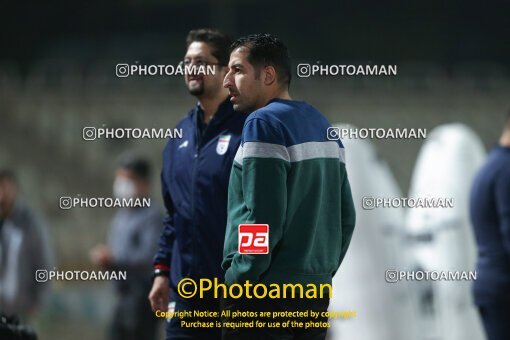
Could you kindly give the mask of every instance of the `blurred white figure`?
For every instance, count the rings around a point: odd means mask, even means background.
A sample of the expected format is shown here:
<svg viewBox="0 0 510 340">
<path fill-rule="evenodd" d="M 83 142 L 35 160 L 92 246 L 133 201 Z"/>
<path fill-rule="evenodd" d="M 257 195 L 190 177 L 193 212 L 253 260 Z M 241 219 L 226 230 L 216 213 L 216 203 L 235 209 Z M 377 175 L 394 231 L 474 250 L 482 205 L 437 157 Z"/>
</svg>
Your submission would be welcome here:
<svg viewBox="0 0 510 340">
<path fill-rule="evenodd" d="M 478 136 L 470 129 L 461 123 L 441 125 L 429 133 L 416 162 L 411 182 L 409 197 L 454 198 L 454 208 L 409 208 L 406 215 L 406 225 L 413 240 L 412 244 L 413 252 L 412 259 L 414 270 L 441 271 L 475 271 L 476 251 L 474 237 L 470 224 L 468 203 L 470 188 L 473 178 L 485 158 L 485 150 Z M 410 283 L 419 289 L 413 289 L 418 307 L 420 326 L 420 339 L 449 340 L 475 340 L 484 339 L 483 330 L 473 302 L 471 288 L 472 283 L 468 281 L 423 281 Z"/>
<path fill-rule="evenodd" d="M 379 158 L 373 145 L 367 140 L 342 138 L 346 153 L 346 165 L 357 215 L 356 227 L 349 250 L 337 274 L 333 280 L 333 297 L 330 303 L 329 311 L 356 311 L 356 316 L 351 318 L 330 320 L 331 324 L 328 339 L 379 340 L 412 340 L 416 338 L 416 317 L 413 313 L 416 309 L 411 306 L 412 300 L 407 282 L 393 283 L 385 282 L 385 270 L 404 268 L 404 260 L 406 256 L 404 225 L 404 212 L 402 208 L 363 210 L 362 205 L 362 197 L 401 197 L 402 194 L 387 164 Z M 336 125 L 341 128 L 353 128 L 352 126 Z"/>
</svg>

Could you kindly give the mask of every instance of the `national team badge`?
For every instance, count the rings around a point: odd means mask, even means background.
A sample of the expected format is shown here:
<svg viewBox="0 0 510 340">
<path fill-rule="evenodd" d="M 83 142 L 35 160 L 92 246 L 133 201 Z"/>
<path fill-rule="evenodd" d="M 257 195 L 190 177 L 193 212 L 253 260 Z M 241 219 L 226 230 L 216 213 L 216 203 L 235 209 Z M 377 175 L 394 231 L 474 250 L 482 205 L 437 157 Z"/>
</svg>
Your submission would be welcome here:
<svg viewBox="0 0 510 340">
<path fill-rule="evenodd" d="M 229 144 L 231 137 L 231 135 L 220 135 L 218 141 L 216 149 L 217 154 L 220 155 L 224 155 L 228 149 Z"/>
</svg>

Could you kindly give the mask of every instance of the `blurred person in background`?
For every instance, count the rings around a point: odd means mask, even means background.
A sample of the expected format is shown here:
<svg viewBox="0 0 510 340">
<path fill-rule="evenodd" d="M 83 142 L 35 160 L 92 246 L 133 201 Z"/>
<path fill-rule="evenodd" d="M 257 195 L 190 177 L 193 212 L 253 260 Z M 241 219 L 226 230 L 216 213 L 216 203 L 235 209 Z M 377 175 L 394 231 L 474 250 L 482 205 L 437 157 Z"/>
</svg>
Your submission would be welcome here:
<svg viewBox="0 0 510 340">
<path fill-rule="evenodd" d="M 227 189 L 233 160 L 240 142 L 240 136 L 246 115 L 234 112 L 227 90 L 222 85 L 226 73 L 230 50 L 231 39 L 223 33 L 212 29 L 199 29 L 190 31 L 186 40 L 187 48 L 183 65 L 214 66 L 214 75 L 185 75 L 185 83 L 190 94 L 198 100 L 198 104 L 176 125 L 183 130 L 183 139 L 170 139 L 163 152 L 162 191 L 167 212 L 164 222 L 164 230 L 159 242 L 159 249 L 154 261 L 154 282 L 149 297 L 153 310 L 166 311 L 170 297 L 175 303 L 175 311 L 196 310 L 220 311 L 219 301 L 209 296 L 202 298 L 182 299 L 176 292 L 178 282 L 183 278 L 201 279 L 206 278 L 223 282 L 224 276 L 221 265 L 227 215 Z M 220 339 L 221 329 L 187 328 L 181 327 L 179 318 L 173 318 L 167 323 L 166 330 L 167 339 L 183 338 L 190 339 Z M 202 319 L 211 323 L 212 318 Z"/>
<path fill-rule="evenodd" d="M 471 217 L 478 247 L 477 279 L 474 283 L 474 296 L 489 340 L 495 340 L 510 339 L 510 323 L 508 322 L 510 313 L 510 112 L 504 125 L 504 129 L 498 145 L 491 151 L 486 162 L 476 177 L 471 191 L 470 206 Z"/>
<path fill-rule="evenodd" d="M 40 216 L 31 209 L 19 194 L 18 185 L 14 173 L 8 170 L 0 170 L 0 314 L 13 315 L 18 315 L 23 323 L 32 316 L 40 304 L 49 283 L 36 281 L 36 270 L 52 270 L 53 254 L 49 238 L 47 225 Z"/>
<path fill-rule="evenodd" d="M 107 245 L 101 244 L 95 246 L 90 252 L 91 261 L 105 270 L 126 271 L 127 280 L 123 281 L 117 281 L 115 286 L 118 298 L 110 330 L 110 339 L 136 340 L 143 339 L 156 339 L 157 319 L 152 312 L 146 297 L 146 293 L 150 286 L 151 265 L 153 256 L 157 248 L 157 241 L 162 229 L 161 220 L 163 216 L 161 210 L 151 201 L 150 207 L 119 208 L 111 222 Z M 125 155 L 121 159 L 115 174 L 113 189 L 114 196 L 121 199 L 150 198 L 150 165 L 148 161 L 132 155 Z"/>
</svg>

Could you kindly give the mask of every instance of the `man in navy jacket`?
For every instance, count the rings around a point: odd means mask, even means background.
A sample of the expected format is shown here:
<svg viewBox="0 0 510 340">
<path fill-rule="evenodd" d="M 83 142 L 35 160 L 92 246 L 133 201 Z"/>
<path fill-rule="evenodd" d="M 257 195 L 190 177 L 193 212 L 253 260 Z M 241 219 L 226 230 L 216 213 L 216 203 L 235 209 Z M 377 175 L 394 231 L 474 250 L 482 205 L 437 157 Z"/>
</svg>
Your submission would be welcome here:
<svg viewBox="0 0 510 340">
<path fill-rule="evenodd" d="M 185 81 L 189 92 L 198 99 L 198 104 L 178 123 L 177 128 L 182 129 L 183 139 L 170 139 L 163 152 L 162 191 L 167 212 L 164 222 L 164 229 L 159 242 L 159 249 L 154 260 L 154 281 L 149 297 L 153 310 L 167 311 L 169 296 L 176 302 L 174 311 L 195 310 L 220 311 L 219 301 L 210 297 L 190 299 L 184 299 L 177 294 L 176 288 L 181 278 L 191 278 L 197 281 L 202 278 L 215 279 L 223 283 L 224 275 L 221 266 L 227 215 L 227 193 L 230 174 L 234 157 L 239 146 L 242 129 L 246 115 L 234 112 L 227 90 L 222 85 L 227 69 L 231 40 L 219 31 L 207 29 L 192 30 L 187 37 L 187 51 L 183 61 L 183 65 L 209 66 L 214 65 L 214 75 L 185 75 Z M 174 317 L 166 324 L 166 338 L 221 338 L 221 328 L 205 329 L 180 327 L 181 319 Z"/>
<path fill-rule="evenodd" d="M 474 292 L 475 302 L 478 306 L 487 336 L 488 340 L 501 339 L 510 339 L 510 325 L 508 321 L 510 312 L 510 113 L 506 120 L 504 131 L 500 139 L 499 145 L 495 146 L 489 155 L 487 160 L 477 176 L 472 186 L 470 208 L 478 248 L 477 279 L 474 283 Z"/>
</svg>

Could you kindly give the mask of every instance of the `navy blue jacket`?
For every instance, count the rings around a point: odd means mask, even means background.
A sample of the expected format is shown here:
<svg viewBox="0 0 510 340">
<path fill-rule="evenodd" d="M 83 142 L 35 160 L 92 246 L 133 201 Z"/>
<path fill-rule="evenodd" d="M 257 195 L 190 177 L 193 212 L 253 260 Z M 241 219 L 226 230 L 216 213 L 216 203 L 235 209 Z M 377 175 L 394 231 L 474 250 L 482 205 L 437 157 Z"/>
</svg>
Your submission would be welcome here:
<svg viewBox="0 0 510 340">
<path fill-rule="evenodd" d="M 154 260 L 155 267 L 169 268 L 171 273 L 170 286 L 175 288 L 181 278 L 190 277 L 195 279 L 216 277 L 222 282 L 225 275 L 221 267 L 227 215 L 228 184 L 234 157 L 239 146 L 243 125 L 247 115 L 235 112 L 229 99 L 221 104 L 208 125 L 204 127 L 201 118 L 203 114 L 199 104 L 193 109 L 178 123 L 177 128 L 182 129 L 183 139 L 169 139 L 163 153 L 163 167 L 161 175 L 163 199 L 168 214 L 164 219 L 164 229 L 159 241 L 159 248 Z"/>
<path fill-rule="evenodd" d="M 470 208 L 478 249 L 477 279 L 474 283 L 475 302 L 480 305 L 498 303 L 510 303 L 510 148 L 498 146 L 494 148 L 488 157 L 487 161 L 475 179 L 471 193 Z"/>
</svg>

